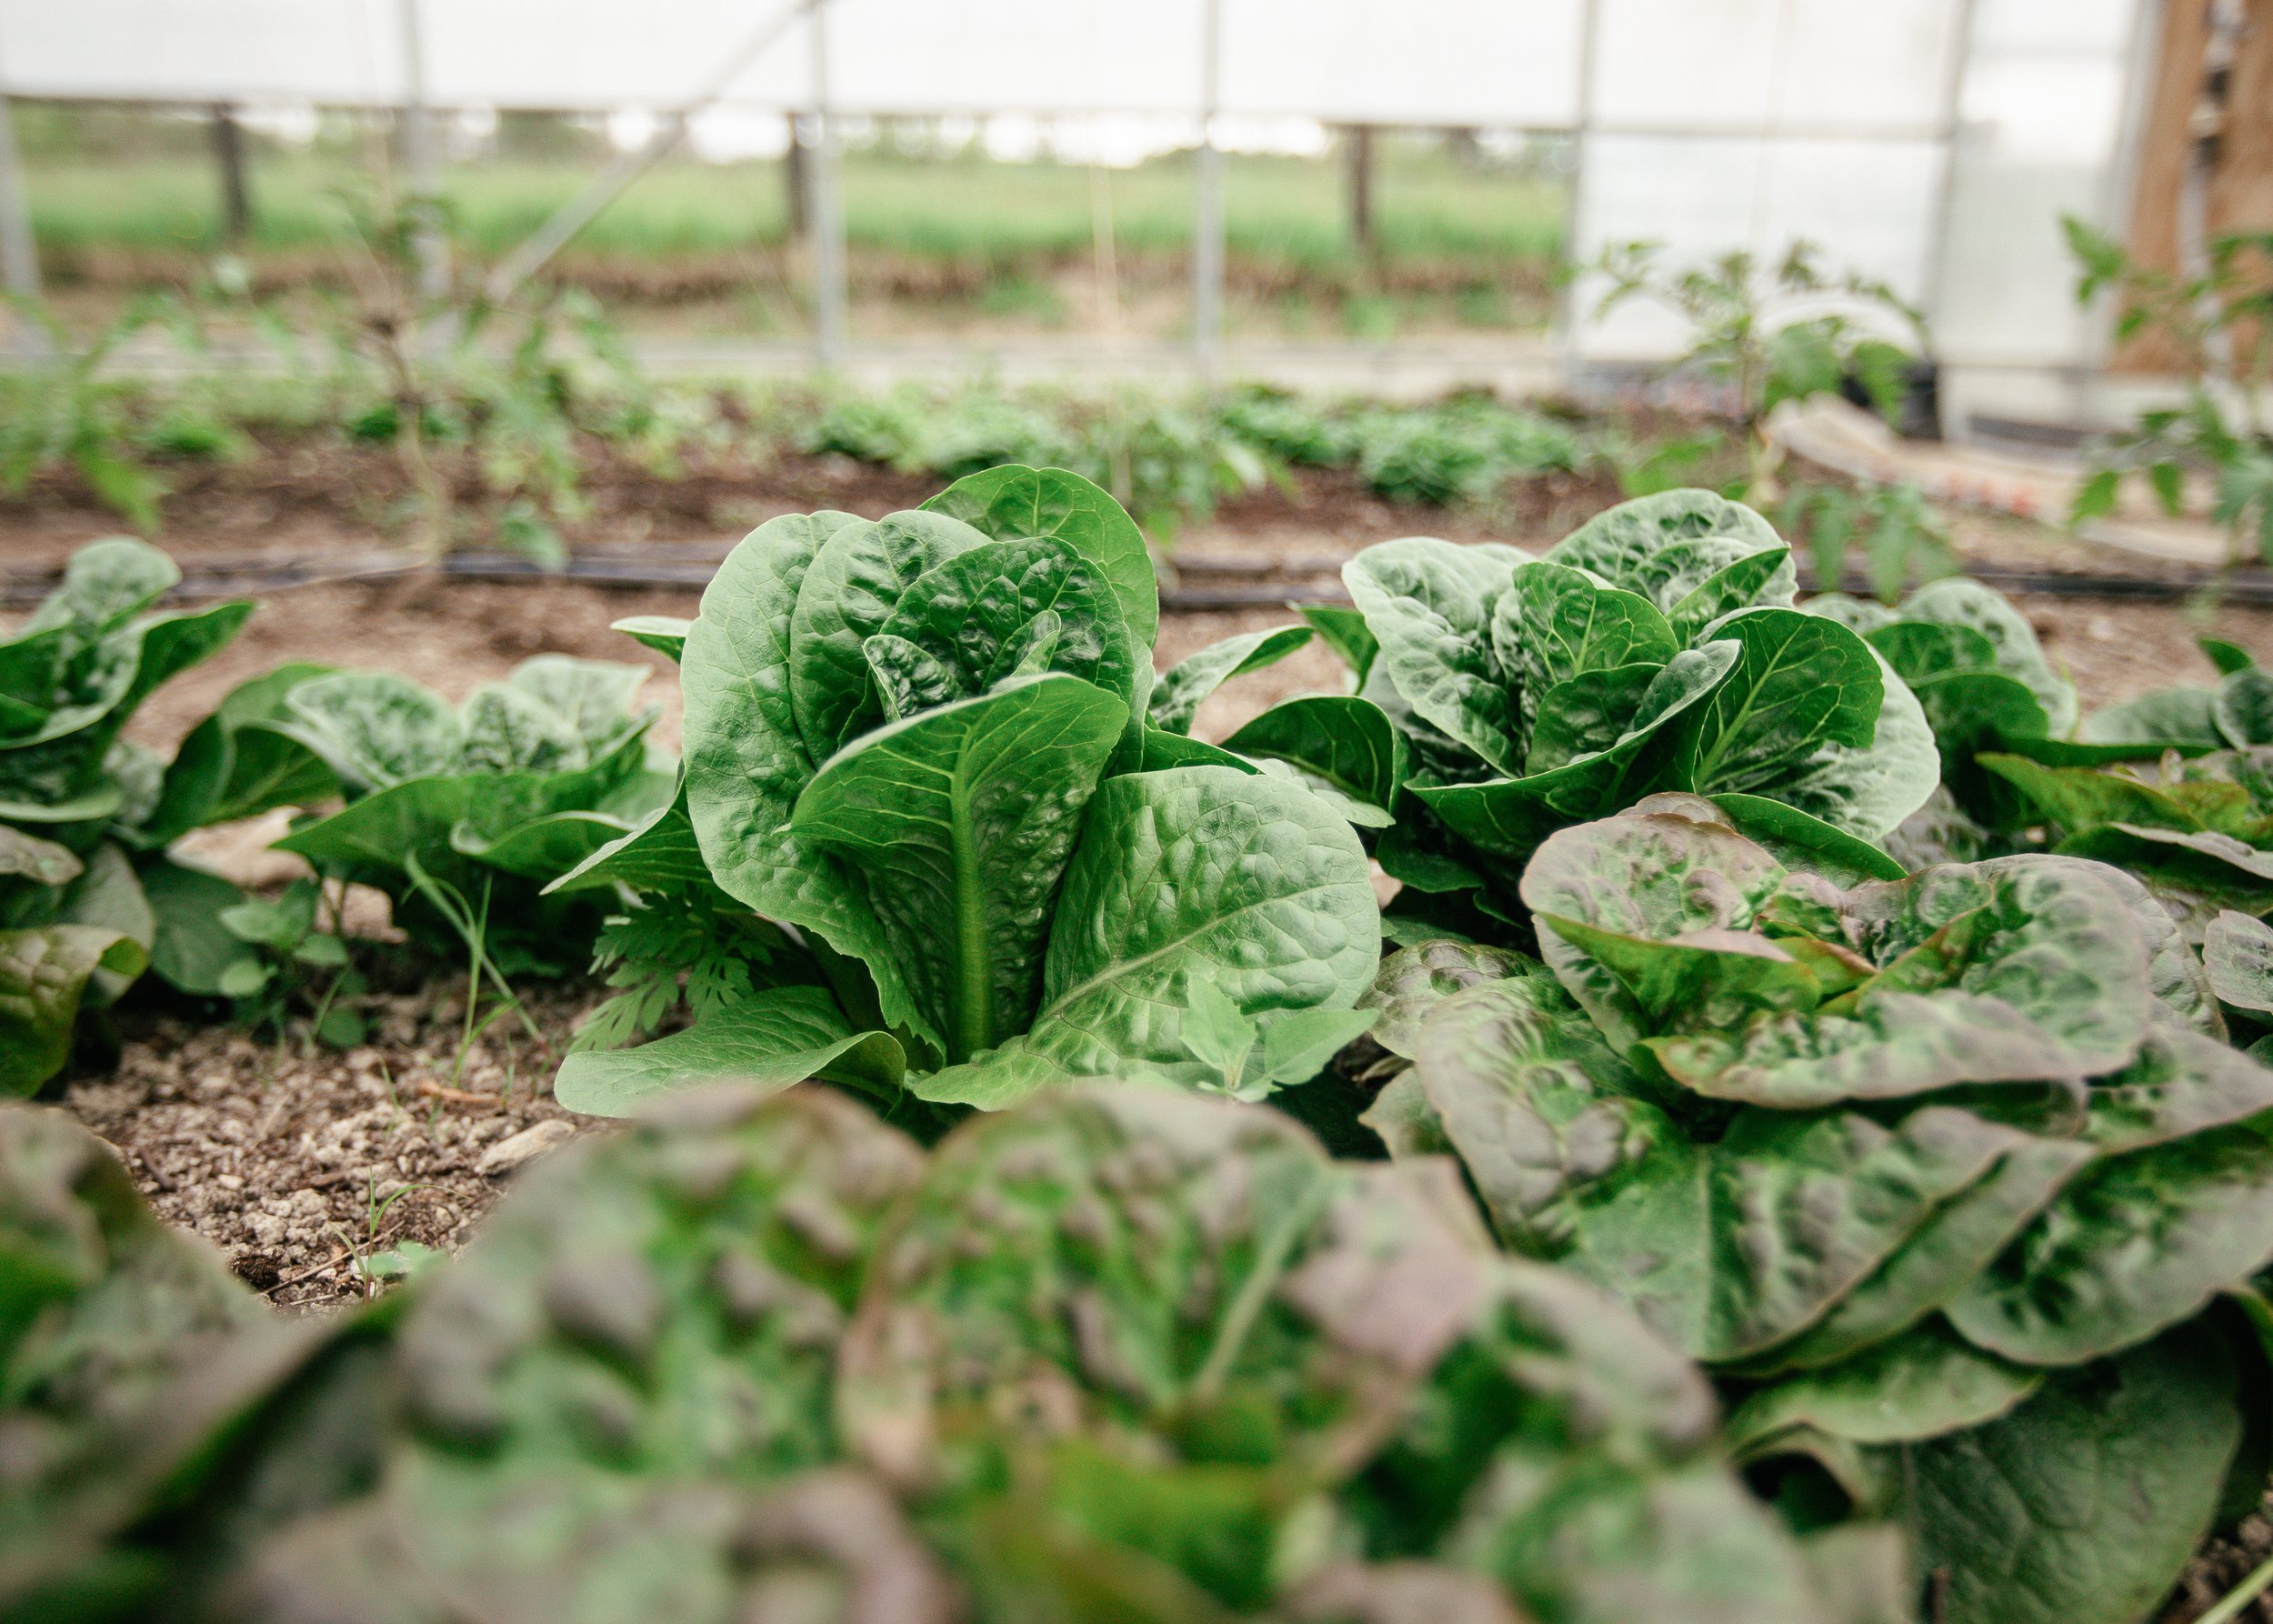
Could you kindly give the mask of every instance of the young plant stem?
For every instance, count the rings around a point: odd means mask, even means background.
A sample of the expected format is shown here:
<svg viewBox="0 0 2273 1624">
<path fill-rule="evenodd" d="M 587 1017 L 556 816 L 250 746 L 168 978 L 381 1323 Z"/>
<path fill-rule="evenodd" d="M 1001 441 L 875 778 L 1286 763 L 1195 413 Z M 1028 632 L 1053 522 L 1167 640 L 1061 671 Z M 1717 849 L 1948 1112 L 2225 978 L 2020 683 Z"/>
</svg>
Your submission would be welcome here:
<svg viewBox="0 0 2273 1624">
<path fill-rule="evenodd" d="M 2195 1624 L 2230 1624 L 2273 1585 L 2273 1559 L 2269 1559 L 2251 1572 L 2209 1610 L 2199 1616 Z"/>
</svg>

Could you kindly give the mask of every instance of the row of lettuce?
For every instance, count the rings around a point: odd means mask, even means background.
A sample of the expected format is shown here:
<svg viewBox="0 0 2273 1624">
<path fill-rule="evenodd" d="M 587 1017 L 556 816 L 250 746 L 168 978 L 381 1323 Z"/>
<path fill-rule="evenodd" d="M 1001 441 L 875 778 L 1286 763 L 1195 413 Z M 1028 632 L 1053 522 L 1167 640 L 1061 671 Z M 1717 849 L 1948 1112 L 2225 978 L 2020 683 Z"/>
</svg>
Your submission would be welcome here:
<svg viewBox="0 0 2273 1624">
<path fill-rule="evenodd" d="M 1930 1581 L 1938 1619 L 2122 1624 L 2148 1616 L 2208 1531 L 2257 1506 L 2267 1482 L 2273 1076 L 2257 1056 L 2273 986 L 2273 679 L 2231 645 L 2208 646 L 2220 679 L 2088 716 L 2012 606 L 1970 581 L 1936 582 L 1896 608 L 1797 596 L 1788 548 L 1749 509 L 1691 490 L 1611 508 L 1542 555 L 1413 538 L 1366 548 L 1344 572 L 1352 599 L 1154 670 L 1158 592 L 1142 533 L 1101 490 L 1064 471 L 1003 467 L 967 476 L 913 513 L 776 518 L 727 559 L 693 620 L 623 623 L 680 668 L 684 762 L 649 747 L 638 667 L 542 657 L 456 708 L 396 677 L 288 668 L 239 688 L 163 768 L 116 740 L 134 703 L 235 629 L 244 607 L 152 614 L 172 576 L 147 548 L 101 543 L 0 655 L 10 931 L 0 938 L 18 1092 L 61 1066 L 78 1003 L 115 998 L 144 963 L 185 993 L 252 997 L 290 961 L 351 974 L 308 900 L 253 898 L 165 855 L 188 828 L 285 805 L 304 809 L 282 844 L 329 881 L 381 887 L 409 934 L 501 983 L 601 957 L 618 989 L 554 1084 L 562 1105 L 613 1117 L 677 1108 L 677 1123 L 590 1153 L 376 1321 L 335 1322 L 313 1359 L 395 1371 L 357 1469 L 307 1532 L 232 1524 L 258 1617 L 365 1617 L 292 1575 L 410 1547 L 437 1561 L 436 1618 L 458 1586 L 523 1597 L 537 1567 L 650 1599 L 712 1574 L 686 1617 L 729 1617 L 783 1565 L 827 1568 L 848 1619 L 876 1561 L 990 1618 L 1481 1618 L 1853 1620 L 1908 1618 Z M 1343 689 L 1285 700 L 1214 745 L 1191 731 L 1214 689 L 1317 640 L 1341 657 Z M 134 1499 L 35 1581 L 61 1586 L 92 1549 L 175 1571 Z M 755 1115 L 702 1103 L 709 1083 L 777 1090 L 815 1078 L 861 1098 L 933 1155 L 805 1089 Z M 276 1425 L 237 1466 L 323 1478 L 323 1440 Z M 58 1300 L 133 1288 L 79 1261 L 52 1271 Z M 650 1567 L 593 1528 L 693 1553 Z"/>
</svg>

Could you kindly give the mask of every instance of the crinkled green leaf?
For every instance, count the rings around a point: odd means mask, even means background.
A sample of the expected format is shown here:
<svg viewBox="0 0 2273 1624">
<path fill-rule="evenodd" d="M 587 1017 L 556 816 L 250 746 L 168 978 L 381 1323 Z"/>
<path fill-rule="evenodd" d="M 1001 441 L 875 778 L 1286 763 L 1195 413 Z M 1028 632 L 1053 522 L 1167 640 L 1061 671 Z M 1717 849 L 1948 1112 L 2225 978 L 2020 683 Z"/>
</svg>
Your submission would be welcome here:
<svg viewBox="0 0 2273 1624">
<path fill-rule="evenodd" d="M 586 764 L 586 743 L 569 717 L 547 703 L 511 683 L 496 683 L 478 688 L 465 703 L 461 717 L 463 734 L 458 758 L 451 770 L 501 776 L 516 772 L 550 773 L 573 771 Z"/>
<path fill-rule="evenodd" d="M 1407 759 L 1404 741 L 1377 706 L 1357 697 L 1315 696 L 1290 700 L 1270 708 L 1226 739 L 1226 749 L 1246 756 L 1286 762 L 1357 801 L 1387 811 L 1406 777 Z"/>
<path fill-rule="evenodd" d="M 2026 617 L 2001 594 L 1965 576 L 1950 576 L 1924 586 L 1905 600 L 1898 612 L 1899 620 L 1960 627 L 1978 635 L 1987 646 L 1995 669 L 2024 685 L 2042 707 L 2050 736 L 2066 737 L 2077 725 L 2078 704 L 2074 686 L 2052 667 Z"/>
<path fill-rule="evenodd" d="M 0 1093 L 28 1097 L 62 1068 L 69 1056 L 74 1025 L 90 980 L 100 971 L 130 979 L 147 967 L 148 954 L 141 945 L 114 929 L 78 924 L 58 924 L 33 928 L 0 930 Z"/>
<path fill-rule="evenodd" d="M 1873 650 L 1872 658 L 1879 663 L 1883 698 L 1870 743 L 1862 748 L 1827 739 L 1763 794 L 1864 840 L 1881 841 L 1928 801 L 1938 786 L 1939 760 L 1936 738 L 1918 698 Z"/>
<path fill-rule="evenodd" d="M 2223 676 L 2215 692 L 2211 712 L 2218 732 L 2228 744 L 2239 747 L 2273 744 L 2273 674 L 2253 667 Z"/>
<path fill-rule="evenodd" d="M 1463 546 L 1432 538 L 1418 537 L 1377 544 L 1361 550 L 1343 569 L 1343 578 L 1381 650 L 1375 670 L 1385 675 L 1419 717 L 1503 772 L 1518 772 L 1521 718 L 1512 685 L 1493 652 L 1491 628 L 1499 596 L 1508 590 L 1515 568 L 1528 558 L 1516 549 L 1493 544 Z"/>
<path fill-rule="evenodd" d="M 1371 979 L 1378 954 L 1379 917 L 1363 851 L 1346 821 L 1298 786 L 1210 766 L 1108 777 L 1098 788 L 1054 909 L 1038 1012 L 1015 1046 L 1026 1083 L 1116 1074 L 1124 1068 L 1197 1074 L 1179 1035 L 1190 980 L 1205 977 L 1267 1030 L 1276 1011 L 1352 1007 Z M 961 1098 L 969 1083 L 956 1068 L 916 1087 L 926 1098 Z"/>
<path fill-rule="evenodd" d="M 1026 1030 L 1042 997 L 1042 958 L 1061 878 L 1082 827 L 1082 816 L 1127 719 L 1127 707 L 1115 696 L 1076 677 L 1054 674 L 1018 679 L 982 697 L 959 701 L 873 732 L 829 761 L 799 796 L 791 822 L 796 834 L 836 852 L 860 877 L 900 970 L 956 1063 Z"/>
<path fill-rule="evenodd" d="M 1466 784 L 1413 787 L 1414 793 L 1452 830 L 1484 854 L 1511 863 L 1523 863 L 1557 829 L 1605 814 L 1659 777 L 1680 742 L 1687 723 L 1729 675 L 1739 655 L 1734 642 L 1722 642 L 1677 655 L 1649 684 L 1629 731 L 1610 749 L 1534 777 Z"/>
<path fill-rule="evenodd" d="M 1513 950 L 1465 941 L 1440 939 L 1402 947 L 1384 957 L 1371 987 L 1360 999 L 1358 1007 L 1380 1011 L 1371 1036 L 1385 1048 L 1409 1060 L 1415 1055 L 1425 1019 L 1447 998 L 1468 987 L 1515 977 L 1546 974 L 1538 961 Z"/>
<path fill-rule="evenodd" d="M 1591 571 L 1618 587 L 1642 595 L 1668 613 L 1718 573 L 1742 559 L 1784 548 L 1784 544 L 1766 520 L 1750 508 L 1701 489 L 1677 489 L 1625 502 L 1598 514 L 1545 554 L 1548 562 Z M 1779 605 L 1790 603 L 1787 576 Z M 1692 545 L 1702 540 L 1723 545 L 1700 548 Z"/>
<path fill-rule="evenodd" d="M 285 730 L 319 757 L 344 784 L 359 792 L 371 792 L 410 780 L 457 770 L 465 743 L 458 716 L 440 697 L 407 678 L 379 671 L 340 671 L 295 685 L 285 700 L 293 718 Z"/>
<path fill-rule="evenodd" d="M 897 1094 L 906 1068 L 901 1046 L 887 1032 L 855 1032 L 828 992 L 810 986 L 766 988 L 730 1003 L 688 1029 L 632 1048 L 570 1054 L 555 1079 L 554 1096 L 564 1108 L 591 1115 L 619 1117 L 637 1114 L 665 1098 L 711 1084 L 734 1081 L 771 1092 L 816 1078 L 842 1082 L 890 1103 Z"/>
<path fill-rule="evenodd" d="M 705 593 L 703 611 L 690 632 L 682 667 L 687 810 L 712 877 L 729 895 L 764 916 L 821 934 L 836 950 L 865 964 L 874 978 L 887 1024 L 914 1026 L 927 1040 L 937 1041 L 900 973 L 866 897 L 835 857 L 803 840 L 790 827 L 791 809 L 816 767 L 798 731 L 791 700 L 791 620 L 801 584 L 819 546 L 838 526 L 857 522 L 848 515 L 826 513 L 777 517 L 749 535 L 730 556 Z"/>
<path fill-rule="evenodd" d="M 1652 664 L 1632 664 L 1583 671 L 1538 695 L 1523 771 L 1527 777 L 1550 773 L 1584 757 L 1609 751 L 1626 736 L 1665 667 Z"/>
<path fill-rule="evenodd" d="M 1631 666 L 1663 667 L 1682 647 L 1666 619 L 1648 600 L 1634 593 L 1600 586 L 1579 570 L 1552 562 L 1537 561 L 1518 566 L 1495 604 L 1490 629 L 1495 657 L 1517 687 L 1520 710 L 1527 725 L 1538 713 L 1548 690 L 1583 674 Z"/>
<path fill-rule="evenodd" d="M 2218 1338 L 2189 1328 L 2112 1360 L 2056 1376 L 2037 1397 L 2000 1421 L 1907 1449 L 1902 1467 L 1918 1573 L 1945 1576 L 1936 1584 L 1944 1624 L 2138 1624 L 2168 1591 L 2210 1525 L 2225 1470 L 2240 1438 L 2232 1363 Z"/>
<path fill-rule="evenodd" d="M 1708 637 L 1737 641 L 1742 653 L 1733 672 L 1688 719 L 1677 767 L 1678 787 L 1701 793 L 1770 791 L 1822 743 L 1863 749 L 1873 744 L 1885 690 L 1879 666 L 1860 638 L 1834 622 L 1786 608 L 1739 612 L 1707 628 Z"/>
<path fill-rule="evenodd" d="M 1135 641 L 1148 649 L 1157 638 L 1157 587 L 1149 551 L 1142 532 L 1111 496 L 1085 478 L 1063 469 L 1006 465 L 966 476 L 924 504 L 925 508 L 958 519 L 993 538 L 1044 536 L 1064 539 L 1097 567 L 1110 586 Z"/>
<path fill-rule="evenodd" d="M 1774 798 L 1738 793 L 1720 793 L 1708 798 L 1743 837 L 1767 850 L 1788 871 L 1818 875 L 1843 889 L 1871 880 L 1898 880 L 1907 875 L 1903 865 L 1876 845 Z"/>
<path fill-rule="evenodd" d="M 937 566 L 988 539 L 972 526 L 936 512 L 891 514 L 882 520 L 826 525 L 820 515 L 806 526 L 819 540 L 800 576 L 784 639 L 791 707 L 805 752 L 817 764 L 876 720 L 863 642 L 885 628 L 915 581 Z M 767 536 L 770 525 L 746 540 L 741 549 L 784 546 L 786 534 Z M 729 578 L 724 567 L 706 594 L 706 602 Z M 690 652 L 702 636 L 700 624 L 690 637 Z"/>
<path fill-rule="evenodd" d="M 90 655 L 96 667 L 85 691 L 52 710 L 36 733 L 0 740 L 0 801 L 58 802 L 95 790 L 120 731 L 148 696 L 175 676 L 211 657 L 234 637 L 254 608 L 248 602 L 223 603 L 201 610 L 148 615 L 105 635 Z"/>
<path fill-rule="evenodd" d="M 1792 606 L 1796 594 L 1796 575 L 1788 549 L 1743 551 L 1751 542 L 1723 536 L 1681 545 L 1679 552 L 1670 550 L 1677 566 L 1661 593 L 1684 588 L 1698 571 L 1688 566 L 1694 562 L 1707 565 L 1733 552 L 1737 555 L 1685 592 L 1666 609 L 1667 617 L 1677 637 L 1686 643 L 1695 640 L 1711 622 L 1739 609 L 1754 606 Z"/>
<path fill-rule="evenodd" d="M 1307 645 L 1314 635 L 1307 626 L 1277 627 L 1223 639 L 1191 655 L 1162 675 L 1150 697 L 1148 720 L 1155 728 L 1172 733 L 1188 733 L 1201 702 L 1231 677 L 1269 666 Z"/>
<path fill-rule="evenodd" d="M 166 768 L 159 802 L 136 836 L 145 846 L 161 847 L 198 827 L 255 816 L 278 806 L 312 806 L 339 793 L 336 777 L 322 758 L 286 730 L 292 719 L 288 697 L 301 684 L 331 675 L 330 667 L 291 662 L 238 686 L 185 739 Z"/>
</svg>

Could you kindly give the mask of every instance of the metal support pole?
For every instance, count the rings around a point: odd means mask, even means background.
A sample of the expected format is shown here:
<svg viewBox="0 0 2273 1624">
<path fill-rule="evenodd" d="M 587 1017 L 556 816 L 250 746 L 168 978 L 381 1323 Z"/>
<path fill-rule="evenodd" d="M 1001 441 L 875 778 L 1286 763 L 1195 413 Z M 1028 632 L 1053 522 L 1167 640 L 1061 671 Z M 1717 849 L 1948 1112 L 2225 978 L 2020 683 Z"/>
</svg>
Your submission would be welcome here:
<svg viewBox="0 0 2273 1624">
<path fill-rule="evenodd" d="M 1565 387 L 1571 386 L 1579 372 L 1578 334 L 1586 316 L 1579 301 L 1580 268 L 1577 257 L 1584 216 L 1587 146 L 1595 133 L 1593 92 L 1600 33 L 1600 0 L 1584 0 L 1577 104 L 1573 123 L 1571 155 L 1567 190 L 1562 255 L 1567 275 L 1561 278 L 1556 299 L 1556 328 L 1563 361 Z"/>
<path fill-rule="evenodd" d="M 210 127 L 221 185 L 225 239 L 233 244 L 242 243 L 250 233 L 251 210 L 242 131 L 230 103 L 215 103 L 210 109 Z"/>
<path fill-rule="evenodd" d="M 832 111 L 826 7 L 816 0 L 811 9 L 812 90 L 815 106 L 816 140 L 807 170 L 807 215 L 811 236 L 815 307 L 813 338 L 816 367 L 826 373 L 841 361 L 846 343 L 846 308 L 845 226 L 838 187 L 839 135 Z"/>
<path fill-rule="evenodd" d="M 427 299 L 438 299 L 447 291 L 449 277 L 448 248 L 441 229 L 439 187 L 430 116 L 427 107 L 419 0 L 397 0 L 404 64 L 404 102 L 400 112 L 402 155 L 409 179 L 406 213 L 418 294 Z"/>
<path fill-rule="evenodd" d="M 1194 279 L 1193 346 L 1203 376 L 1212 379 L 1219 367 L 1225 265 L 1225 225 L 1223 190 L 1223 155 L 1216 144 L 1215 125 L 1220 101 L 1221 0 L 1205 0 L 1202 47 L 1201 130 L 1196 158 L 1197 192 L 1193 261 Z"/>
<path fill-rule="evenodd" d="M 0 274 L 10 294 L 24 300 L 37 300 L 41 296 L 40 276 L 25 186 L 14 130 L 12 105 L 5 88 L 5 78 L 0 76 Z"/>
<path fill-rule="evenodd" d="M 1973 0 L 1956 0 L 1952 12 L 1953 52 L 1941 86 L 1939 132 L 1943 153 L 1942 171 L 1937 179 L 1934 210 L 1929 219 L 1922 269 L 1924 280 L 1918 304 L 1929 323 L 1938 320 L 1946 303 L 1948 282 L 1951 221 L 1959 178 L 1960 149 L 1963 137 L 1963 100 L 1973 46 Z"/>
<path fill-rule="evenodd" d="M 674 150 L 686 136 L 688 116 L 718 99 L 746 70 L 789 30 L 801 15 L 819 15 L 826 0 L 788 0 L 745 40 L 696 94 L 664 116 L 656 133 L 644 146 L 622 155 L 495 267 L 484 286 L 492 302 L 501 302 L 555 255 L 630 183 Z"/>
</svg>

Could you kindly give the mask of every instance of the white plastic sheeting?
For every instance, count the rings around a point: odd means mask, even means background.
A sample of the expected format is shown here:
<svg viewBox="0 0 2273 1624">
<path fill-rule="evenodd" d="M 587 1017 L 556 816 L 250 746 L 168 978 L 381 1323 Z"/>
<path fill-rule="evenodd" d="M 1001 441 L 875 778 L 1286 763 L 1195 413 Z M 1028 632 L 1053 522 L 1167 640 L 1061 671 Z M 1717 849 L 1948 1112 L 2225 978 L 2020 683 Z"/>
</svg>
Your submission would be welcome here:
<svg viewBox="0 0 2273 1624">
<path fill-rule="evenodd" d="M 1583 0 L 1222 0 L 1221 106 L 1235 113 L 1307 115 L 1330 121 L 1567 127 L 1576 118 Z M 1202 106 L 1203 0 L 830 0 L 831 102 L 851 113 L 1196 113 Z M 397 105 L 406 98 L 400 0 L 0 0 L 0 73 L 19 95 L 182 102 L 300 100 L 345 105 Z M 789 0 L 412 0 L 419 8 L 429 105 L 557 108 L 679 105 Z M 726 89 L 724 100 L 785 108 L 811 105 L 810 45 L 803 20 Z"/>
<path fill-rule="evenodd" d="M 2069 369 L 2094 360 L 2099 327 L 2075 310 L 2058 215 L 2116 217 L 2149 0 L 827 0 L 833 106 L 852 114 L 1136 114 L 1197 120 L 1204 106 L 1207 18 L 1219 17 L 1217 109 L 1232 116 L 1576 131 L 1578 158 L 1570 246 L 1581 259 L 1613 243 L 1652 238 L 1684 258 L 1744 246 L 1770 261 L 1797 236 L 1817 243 L 1827 264 L 1879 276 L 1928 309 L 1944 360 L 1980 367 Z M 678 106 L 714 81 L 722 63 L 797 0 L 0 0 L 0 86 L 20 94 L 200 103 L 223 100 L 388 105 L 404 101 L 403 6 L 418 6 L 429 105 L 593 108 Z M 1581 283 L 1571 301 L 1568 351 L 1580 363 L 1652 360 L 1679 346 L 1678 322 L 1637 304 L 1596 320 L 1595 288 Z M 786 109 L 812 105 L 810 24 L 802 17 L 723 91 L 726 104 Z"/>
</svg>

